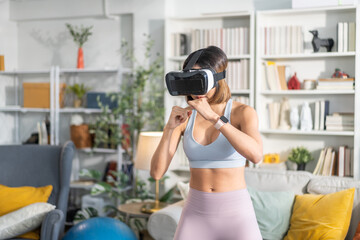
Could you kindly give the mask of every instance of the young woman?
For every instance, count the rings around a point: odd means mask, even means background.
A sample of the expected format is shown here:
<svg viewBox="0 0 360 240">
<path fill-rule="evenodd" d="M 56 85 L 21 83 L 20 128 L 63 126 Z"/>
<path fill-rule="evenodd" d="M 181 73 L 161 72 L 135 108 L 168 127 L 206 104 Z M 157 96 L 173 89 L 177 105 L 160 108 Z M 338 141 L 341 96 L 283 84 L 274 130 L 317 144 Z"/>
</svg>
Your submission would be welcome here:
<svg viewBox="0 0 360 240">
<path fill-rule="evenodd" d="M 181 136 L 183 137 L 184 150 L 189 160 L 190 166 L 190 189 L 175 235 L 175 240 L 262 240 L 250 196 L 246 188 L 244 172 L 246 158 L 257 164 L 262 158 L 262 142 L 258 129 L 258 119 L 255 110 L 247 105 L 232 101 L 230 90 L 224 78 L 218 84 L 205 95 L 193 95 L 186 97 L 189 107 L 185 108 L 174 106 L 163 132 L 162 138 L 153 156 L 151 164 L 151 176 L 155 179 L 160 179 L 166 172 L 176 150 Z M 226 69 L 228 61 L 224 52 L 219 48 L 212 46 L 197 51 L 203 51 L 192 69 L 211 69 L 218 73 Z M 192 52 L 184 62 L 185 67 L 195 52 Z"/>
</svg>

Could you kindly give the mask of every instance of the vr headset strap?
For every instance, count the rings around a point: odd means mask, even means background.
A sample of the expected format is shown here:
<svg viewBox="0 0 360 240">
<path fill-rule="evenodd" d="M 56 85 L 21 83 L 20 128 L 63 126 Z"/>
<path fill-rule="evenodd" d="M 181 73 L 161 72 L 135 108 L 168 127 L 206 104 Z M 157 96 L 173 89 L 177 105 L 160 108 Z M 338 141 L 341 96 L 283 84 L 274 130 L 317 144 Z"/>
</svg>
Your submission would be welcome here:
<svg viewBox="0 0 360 240">
<path fill-rule="evenodd" d="M 213 74 L 214 78 L 215 83 L 216 82 L 225 78 L 226 76 L 226 70 L 225 70 L 222 72 Z"/>
<path fill-rule="evenodd" d="M 198 50 L 200 51 L 195 52 L 191 59 L 190 59 L 188 63 L 183 70 L 184 71 L 188 71 L 192 69 L 192 68 L 195 64 L 203 52 L 203 50 Z"/>
</svg>

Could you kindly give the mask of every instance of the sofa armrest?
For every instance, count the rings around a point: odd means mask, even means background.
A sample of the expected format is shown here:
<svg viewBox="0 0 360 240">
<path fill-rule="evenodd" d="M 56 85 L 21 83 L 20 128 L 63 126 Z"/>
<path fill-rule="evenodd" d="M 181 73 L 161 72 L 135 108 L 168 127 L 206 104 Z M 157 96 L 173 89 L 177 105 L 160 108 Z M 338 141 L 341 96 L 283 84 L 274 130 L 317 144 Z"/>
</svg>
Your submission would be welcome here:
<svg viewBox="0 0 360 240">
<path fill-rule="evenodd" d="M 184 204 L 185 200 L 182 200 L 166 207 L 152 214 L 149 219 L 148 224 L 148 230 L 150 234 L 154 239 L 159 240 L 173 240 L 174 236 L 182 211 Z"/>
<path fill-rule="evenodd" d="M 62 224 L 64 221 L 64 215 L 62 211 L 58 209 L 55 209 L 47 214 L 44 219 L 41 226 L 41 233 L 40 238 L 45 240 L 56 240 L 60 239 L 60 231 Z"/>
</svg>

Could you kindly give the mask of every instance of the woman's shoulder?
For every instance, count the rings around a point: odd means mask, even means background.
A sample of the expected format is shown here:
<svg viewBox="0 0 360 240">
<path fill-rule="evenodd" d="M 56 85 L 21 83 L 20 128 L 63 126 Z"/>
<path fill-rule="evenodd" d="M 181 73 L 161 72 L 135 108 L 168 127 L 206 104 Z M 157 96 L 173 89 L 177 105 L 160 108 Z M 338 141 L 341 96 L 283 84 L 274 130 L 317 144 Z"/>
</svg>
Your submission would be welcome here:
<svg viewBox="0 0 360 240">
<path fill-rule="evenodd" d="M 232 115 L 241 121 L 243 120 L 250 119 L 251 119 L 258 116 L 254 108 L 241 102 L 233 101 L 232 111 Z"/>
<path fill-rule="evenodd" d="M 252 107 L 246 104 L 239 102 L 233 100 L 232 107 L 232 112 L 236 114 L 241 114 L 255 112 L 255 109 Z"/>
</svg>

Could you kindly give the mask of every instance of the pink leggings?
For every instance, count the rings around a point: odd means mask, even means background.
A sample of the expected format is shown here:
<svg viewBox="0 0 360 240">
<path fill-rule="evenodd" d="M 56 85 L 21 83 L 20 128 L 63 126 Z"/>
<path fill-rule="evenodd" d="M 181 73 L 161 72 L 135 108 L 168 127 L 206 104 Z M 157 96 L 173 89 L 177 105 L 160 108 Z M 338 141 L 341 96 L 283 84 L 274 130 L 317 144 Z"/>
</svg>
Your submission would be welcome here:
<svg viewBox="0 0 360 240">
<path fill-rule="evenodd" d="M 251 199 L 247 189 L 236 190 L 227 192 L 211 193 L 205 192 L 190 188 L 190 191 L 186 200 L 179 223 L 176 230 L 174 240 L 262 240 Z"/>
</svg>

